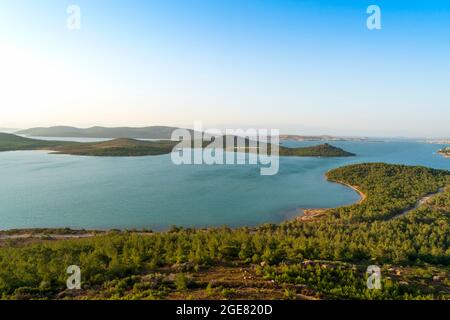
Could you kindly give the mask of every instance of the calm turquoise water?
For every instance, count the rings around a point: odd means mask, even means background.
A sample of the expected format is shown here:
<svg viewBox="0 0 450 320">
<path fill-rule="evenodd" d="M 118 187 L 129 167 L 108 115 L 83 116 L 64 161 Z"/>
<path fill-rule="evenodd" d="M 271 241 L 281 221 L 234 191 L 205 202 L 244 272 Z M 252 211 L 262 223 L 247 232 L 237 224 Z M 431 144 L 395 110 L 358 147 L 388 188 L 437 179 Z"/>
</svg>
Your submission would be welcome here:
<svg viewBox="0 0 450 320">
<path fill-rule="evenodd" d="M 298 208 L 331 207 L 353 203 L 359 199 L 354 191 L 340 185 L 327 182 L 323 176 L 327 170 L 350 163 L 378 161 L 430 166 L 435 168 L 450 169 L 450 159 L 446 159 L 434 153 L 442 146 L 429 144 L 406 142 L 330 142 L 359 155 L 353 158 L 281 158 L 279 175 L 273 176 L 261 176 L 258 166 L 241 165 L 215 166 L 174 166 L 169 155 L 149 157 L 123 158 L 103 158 L 54 155 L 38 151 L 8 152 L 0 153 L 0 229 L 40 227 L 105 228 L 149 228 L 157 230 L 174 225 L 186 226 L 255 225 L 267 222 L 279 222 L 298 214 Z M 318 144 L 316 142 L 286 142 L 291 146 Z"/>
</svg>

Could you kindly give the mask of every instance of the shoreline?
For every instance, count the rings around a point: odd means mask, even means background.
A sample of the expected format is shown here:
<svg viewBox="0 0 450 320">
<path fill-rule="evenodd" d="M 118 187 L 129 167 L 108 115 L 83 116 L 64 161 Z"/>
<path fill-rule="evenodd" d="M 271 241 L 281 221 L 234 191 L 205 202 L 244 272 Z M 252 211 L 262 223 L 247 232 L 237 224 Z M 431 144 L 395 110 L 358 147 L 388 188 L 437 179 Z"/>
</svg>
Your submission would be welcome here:
<svg viewBox="0 0 450 320">
<path fill-rule="evenodd" d="M 296 221 L 311 221 L 321 217 L 325 215 L 327 211 L 331 209 L 336 209 L 334 208 L 299 208 L 299 210 L 302 210 L 303 214 L 295 218 Z M 367 197 L 367 195 L 357 188 L 360 186 L 354 186 L 349 184 L 342 181 L 328 179 L 327 173 L 325 176 L 327 178 L 328 182 L 341 184 L 357 192 L 360 198 L 357 202 L 347 205 L 343 206 L 344 207 L 356 205 L 361 204 Z"/>
<path fill-rule="evenodd" d="M 442 152 L 438 152 L 438 154 L 439 154 L 445 158 L 450 159 L 450 155 L 446 153 Z"/>
<path fill-rule="evenodd" d="M 367 197 L 367 195 L 357 188 L 359 188 L 359 186 L 354 186 L 344 182 L 336 180 L 327 180 L 330 182 L 337 183 L 348 187 L 352 189 L 358 193 L 360 197 L 360 198 L 358 201 L 351 205 L 359 204 L 363 202 Z"/>
</svg>

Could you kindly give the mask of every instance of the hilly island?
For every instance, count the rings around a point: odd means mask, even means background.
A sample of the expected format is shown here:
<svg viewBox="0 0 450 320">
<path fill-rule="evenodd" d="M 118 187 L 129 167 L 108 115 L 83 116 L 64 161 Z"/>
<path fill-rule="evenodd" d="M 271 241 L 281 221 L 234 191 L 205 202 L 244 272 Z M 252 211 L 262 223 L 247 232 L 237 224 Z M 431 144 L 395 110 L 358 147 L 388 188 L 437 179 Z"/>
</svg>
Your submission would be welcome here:
<svg viewBox="0 0 450 320">
<path fill-rule="evenodd" d="M 37 150 L 47 150 L 61 154 L 92 156 L 108 156 L 112 157 L 129 156 L 143 156 L 169 154 L 181 141 L 164 140 L 150 141 L 139 140 L 128 138 L 119 138 L 102 142 L 83 142 L 61 141 L 52 141 L 33 139 L 27 138 L 12 134 L 0 133 L 0 151 Z M 356 155 L 339 148 L 326 143 L 318 146 L 307 147 L 291 148 L 280 146 L 279 151 L 280 156 L 330 157 L 346 157 Z M 246 147 L 242 151 L 249 152 L 249 142 L 247 138 L 243 142 Z M 211 142 L 203 141 L 201 146 L 206 149 Z M 217 140 L 221 138 L 225 140 L 225 137 L 216 137 Z M 240 138 L 235 137 L 235 143 Z M 271 146 L 267 145 L 268 151 Z M 243 149 L 233 149 L 239 151 Z"/>
</svg>

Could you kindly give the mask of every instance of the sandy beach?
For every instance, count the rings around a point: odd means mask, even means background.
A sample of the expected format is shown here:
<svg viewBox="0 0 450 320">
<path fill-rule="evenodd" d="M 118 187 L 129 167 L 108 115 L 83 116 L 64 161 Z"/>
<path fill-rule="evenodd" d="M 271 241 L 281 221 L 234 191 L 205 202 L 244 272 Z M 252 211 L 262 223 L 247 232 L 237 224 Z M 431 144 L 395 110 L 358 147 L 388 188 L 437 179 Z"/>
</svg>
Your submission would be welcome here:
<svg viewBox="0 0 450 320">
<path fill-rule="evenodd" d="M 326 211 L 331 209 L 333 208 L 301 208 L 300 211 L 302 211 L 302 214 L 295 219 L 298 221 L 310 221 L 318 218 L 326 214 Z M 367 197 L 367 195 L 360 190 L 359 191 L 358 186 L 353 186 L 344 182 L 340 181 L 329 180 L 329 182 L 339 183 L 340 184 L 348 187 L 352 189 L 358 193 L 360 197 L 358 201 L 354 203 L 349 205 L 349 206 L 362 203 Z"/>
</svg>

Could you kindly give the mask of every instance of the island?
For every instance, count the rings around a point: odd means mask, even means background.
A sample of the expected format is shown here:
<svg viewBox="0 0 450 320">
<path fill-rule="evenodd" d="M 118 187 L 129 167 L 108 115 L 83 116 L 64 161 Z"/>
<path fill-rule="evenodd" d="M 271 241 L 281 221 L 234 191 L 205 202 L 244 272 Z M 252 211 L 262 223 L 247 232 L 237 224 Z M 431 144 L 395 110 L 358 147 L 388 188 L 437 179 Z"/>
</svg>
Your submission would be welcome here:
<svg viewBox="0 0 450 320">
<path fill-rule="evenodd" d="M 296 219 L 278 224 L 266 224 L 256 227 L 184 228 L 174 227 L 162 232 L 147 230 L 101 230 L 40 229 L 0 231 L 0 295 L 5 299 L 268 299 L 450 299 L 450 268 L 448 237 L 450 230 L 450 172 L 423 167 L 375 163 L 364 163 L 333 169 L 326 174 L 327 179 L 355 187 L 365 195 L 364 199 L 352 205 L 325 210 L 320 217 L 303 221 Z M 81 290 L 68 290 L 66 286 L 68 265 L 80 266 L 82 281 Z M 367 268 L 374 265 L 378 266 L 382 274 L 380 291 L 367 288 Z"/>
<path fill-rule="evenodd" d="M 450 139 L 446 138 L 442 138 L 440 139 L 432 139 L 418 140 L 418 142 L 428 143 L 433 144 L 450 144 Z"/>
<path fill-rule="evenodd" d="M 445 147 L 441 149 L 437 152 L 442 155 L 446 158 L 450 158 L 450 147 Z"/>
<path fill-rule="evenodd" d="M 346 151 L 338 147 L 333 146 L 327 143 L 325 143 L 320 145 L 308 147 L 304 147 L 290 148 L 281 146 L 279 151 L 280 155 L 285 156 L 322 157 L 346 157 L 355 156 L 356 154 Z"/>
<path fill-rule="evenodd" d="M 149 141 L 126 138 L 122 138 L 99 142 L 48 141 L 28 138 L 12 134 L 0 133 L 0 151 L 37 150 L 48 150 L 54 153 L 74 155 L 93 156 L 107 156 L 114 157 L 159 155 L 171 153 L 174 148 L 180 143 L 180 141 L 164 140 Z M 279 151 L 279 156 L 325 157 L 346 157 L 356 155 L 340 148 L 327 144 L 309 147 L 291 148 L 280 146 Z M 249 139 L 242 142 L 245 147 L 241 149 L 233 148 L 236 152 L 250 152 Z M 207 148 L 211 141 L 203 141 L 201 144 L 203 148 Z M 270 143 L 264 146 L 270 151 Z M 226 141 L 225 137 L 217 137 L 218 139 L 222 138 Z M 191 145 L 194 145 L 194 141 L 192 141 Z M 239 138 L 235 137 L 236 142 Z"/>
<path fill-rule="evenodd" d="M 322 135 L 312 136 L 302 135 L 282 134 L 284 135 L 280 135 L 280 141 L 367 141 L 368 139 L 369 138 L 361 137 L 342 137 L 327 135 Z"/>
</svg>

